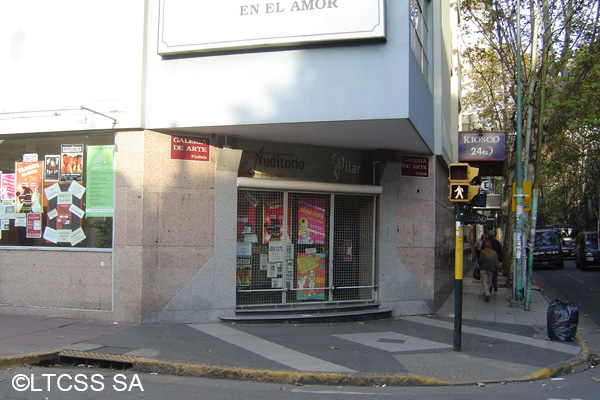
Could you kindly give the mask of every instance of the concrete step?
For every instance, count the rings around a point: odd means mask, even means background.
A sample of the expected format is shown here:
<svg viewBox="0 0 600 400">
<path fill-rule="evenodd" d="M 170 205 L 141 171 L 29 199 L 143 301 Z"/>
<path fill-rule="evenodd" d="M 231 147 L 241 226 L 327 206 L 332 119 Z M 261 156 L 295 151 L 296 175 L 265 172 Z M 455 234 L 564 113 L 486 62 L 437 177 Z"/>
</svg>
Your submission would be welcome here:
<svg viewBox="0 0 600 400">
<path fill-rule="evenodd" d="M 232 317 L 221 317 L 222 322 L 237 323 L 241 324 L 248 323 L 314 323 L 347 322 L 371 320 L 391 318 L 392 314 L 392 309 L 366 308 L 368 309 L 342 310 L 294 310 L 294 313 L 287 310 L 284 312 L 274 310 L 270 312 L 265 311 L 250 313 L 237 313 Z"/>
</svg>

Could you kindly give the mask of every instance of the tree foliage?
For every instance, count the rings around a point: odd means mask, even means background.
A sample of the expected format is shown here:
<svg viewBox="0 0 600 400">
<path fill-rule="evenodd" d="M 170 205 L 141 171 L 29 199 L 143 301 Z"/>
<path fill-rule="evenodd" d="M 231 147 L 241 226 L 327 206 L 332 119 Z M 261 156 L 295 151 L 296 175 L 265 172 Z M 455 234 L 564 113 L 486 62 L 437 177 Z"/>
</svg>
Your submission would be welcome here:
<svg viewBox="0 0 600 400">
<path fill-rule="evenodd" d="M 591 229 L 598 219 L 600 184 L 600 104 L 598 96 L 600 87 L 599 0 L 462 0 L 461 5 L 463 84 L 462 109 L 478 114 L 479 125 L 470 128 L 495 129 L 507 131 L 504 201 L 499 221 L 508 239 L 515 226 L 510 204 L 517 160 L 524 159 L 528 174 L 524 179 L 536 182 L 541 192 L 539 208 L 538 226 L 555 223 L 569 223 L 580 229 Z M 517 127 L 517 51 L 521 57 L 522 127 Z M 516 155 L 515 138 L 520 130 L 524 144 L 530 135 L 529 153 Z M 520 4 L 520 32 L 517 31 L 517 8 Z M 511 254 L 505 254 L 505 260 L 511 260 Z M 517 47 L 517 36 L 521 41 L 521 47 Z"/>
</svg>

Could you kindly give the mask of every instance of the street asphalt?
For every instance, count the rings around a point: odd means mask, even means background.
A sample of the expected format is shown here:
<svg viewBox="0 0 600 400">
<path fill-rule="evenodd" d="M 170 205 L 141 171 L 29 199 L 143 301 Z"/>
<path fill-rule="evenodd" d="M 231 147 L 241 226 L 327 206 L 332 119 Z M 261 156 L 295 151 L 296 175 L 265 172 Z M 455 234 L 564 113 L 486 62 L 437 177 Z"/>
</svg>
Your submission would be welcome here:
<svg viewBox="0 0 600 400">
<path fill-rule="evenodd" d="M 197 324 L 134 325 L 12 314 L 0 314 L 0 368 L 49 362 L 101 365 L 125 365 L 141 372 L 303 384 L 368 385 L 445 385 L 484 384 L 545 379 L 586 370 L 597 357 L 592 353 L 600 347 L 600 329 L 590 320 L 580 316 L 577 335 L 572 342 L 550 341 L 547 336 L 547 313 L 551 292 L 539 287 L 532 291 L 529 311 L 525 311 L 523 302 L 512 302 L 509 288 L 500 287 L 489 302 L 484 302 L 481 283 L 467 276 L 463 282 L 461 334 L 457 333 L 454 317 L 455 299 L 453 294 L 435 315 L 405 316 L 389 319 L 341 323 Z"/>
</svg>

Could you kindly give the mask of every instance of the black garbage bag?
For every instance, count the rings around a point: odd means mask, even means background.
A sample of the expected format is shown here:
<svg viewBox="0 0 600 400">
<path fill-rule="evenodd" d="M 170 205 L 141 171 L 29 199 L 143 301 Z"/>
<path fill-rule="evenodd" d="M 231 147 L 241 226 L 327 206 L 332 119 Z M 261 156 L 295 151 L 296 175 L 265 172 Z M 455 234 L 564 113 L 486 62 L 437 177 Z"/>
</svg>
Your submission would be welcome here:
<svg viewBox="0 0 600 400">
<path fill-rule="evenodd" d="M 577 307 L 572 303 L 555 299 L 549 305 L 547 313 L 547 329 L 549 339 L 556 340 L 564 342 L 571 341 L 576 334 L 579 317 L 579 312 Z"/>
</svg>

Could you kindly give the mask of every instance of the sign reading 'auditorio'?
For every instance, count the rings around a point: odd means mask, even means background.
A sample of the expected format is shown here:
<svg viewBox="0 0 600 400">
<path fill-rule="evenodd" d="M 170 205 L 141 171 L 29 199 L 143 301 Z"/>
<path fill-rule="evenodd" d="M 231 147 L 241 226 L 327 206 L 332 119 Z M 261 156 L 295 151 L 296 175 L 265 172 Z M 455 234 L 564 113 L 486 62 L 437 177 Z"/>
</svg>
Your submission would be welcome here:
<svg viewBox="0 0 600 400">
<path fill-rule="evenodd" d="M 298 45 L 324 41 L 378 39 L 385 40 L 384 11 L 384 0 L 281 0 L 277 1 L 243 0 L 216 1 L 212 0 L 160 0 L 158 53 L 165 56 L 174 54 L 277 46 Z"/>
</svg>

